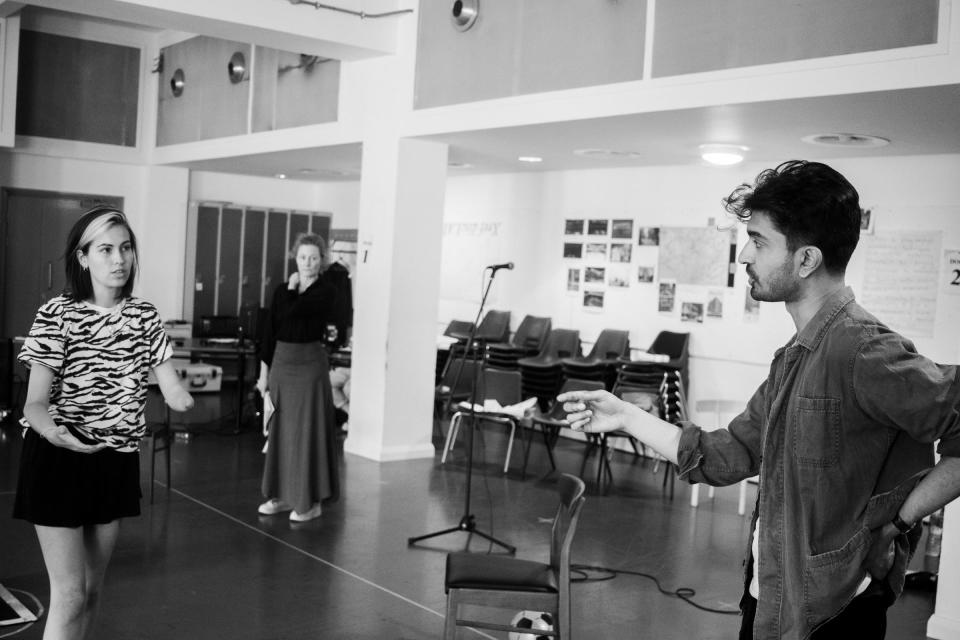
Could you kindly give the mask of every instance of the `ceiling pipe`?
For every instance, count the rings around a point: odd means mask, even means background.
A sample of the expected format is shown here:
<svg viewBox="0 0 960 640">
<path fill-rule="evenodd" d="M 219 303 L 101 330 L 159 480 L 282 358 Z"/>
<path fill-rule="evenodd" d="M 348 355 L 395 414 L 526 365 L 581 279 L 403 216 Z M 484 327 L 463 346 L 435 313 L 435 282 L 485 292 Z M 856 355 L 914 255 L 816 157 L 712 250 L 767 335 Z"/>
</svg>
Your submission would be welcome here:
<svg viewBox="0 0 960 640">
<path fill-rule="evenodd" d="M 377 13 L 369 13 L 330 5 L 313 0 L 288 0 L 292 5 L 310 5 L 317 9 L 325 9 L 356 16 L 362 19 L 369 18 L 379 18 L 386 17 L 408 13 L 413 13 L 413 9 L 406 9 Z"/>
</svg>

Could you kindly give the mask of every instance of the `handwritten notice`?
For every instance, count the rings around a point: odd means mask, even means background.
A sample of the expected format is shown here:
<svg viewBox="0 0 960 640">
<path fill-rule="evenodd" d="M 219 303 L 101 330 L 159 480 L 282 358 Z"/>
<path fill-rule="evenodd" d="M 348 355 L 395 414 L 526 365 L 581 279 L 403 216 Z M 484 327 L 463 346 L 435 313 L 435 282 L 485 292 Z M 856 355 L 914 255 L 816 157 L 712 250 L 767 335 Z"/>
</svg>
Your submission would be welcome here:
<svg viewBox="0 0 960 640">
<path fill-rule="evenodd" d="M 933 337 L 937 302 L 938 284 L 941 267 L 940 247 L 942 238 L 942 231 L 903 231 L 863 237 L 862 241 L 866 252 L 864 284 L 861 302 L 865 308 L 895 330 L 909 337 Z"/>
</svg>

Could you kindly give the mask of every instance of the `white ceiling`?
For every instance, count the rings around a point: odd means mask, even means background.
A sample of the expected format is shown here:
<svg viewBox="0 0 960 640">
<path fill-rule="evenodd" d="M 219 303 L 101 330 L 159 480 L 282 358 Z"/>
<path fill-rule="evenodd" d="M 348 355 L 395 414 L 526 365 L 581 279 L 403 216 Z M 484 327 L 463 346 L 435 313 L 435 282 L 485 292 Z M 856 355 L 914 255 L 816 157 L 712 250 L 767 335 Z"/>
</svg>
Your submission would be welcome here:
<svg viewBox="0 0 960 640">
<path fill-rule="evenodd" d="M 699 164 L 698 145 L 707 142 L 737 143 L 748 147 L 747 160 L 770 162 L 792 159 L 960 153 L 960 84 L 891 91 L 729 105 L 555 123 L 473 131 L 427 136 L 450 145 L 451 175 L 500 172 L 546 171 L 608 167 Z M 351 180 L 359 178 L 361 154 L 360 144 L 235 157 L 184 164 L 194 169 L 262 176 L 286 175 L 289 179 L 316 180 Z M 873 135 L 889 139 L 890 145 L 873 149 L 813 146 L 800 140 L 805 136 L 823 133 L 849 133 Z M 597 148 L 629 153 L 629 157 L 586 157 L 574 154 L 574 150 Z M 517 161 L 519 155 L 541 156 L 544 162 L 534 165 Z"/>
</svg>

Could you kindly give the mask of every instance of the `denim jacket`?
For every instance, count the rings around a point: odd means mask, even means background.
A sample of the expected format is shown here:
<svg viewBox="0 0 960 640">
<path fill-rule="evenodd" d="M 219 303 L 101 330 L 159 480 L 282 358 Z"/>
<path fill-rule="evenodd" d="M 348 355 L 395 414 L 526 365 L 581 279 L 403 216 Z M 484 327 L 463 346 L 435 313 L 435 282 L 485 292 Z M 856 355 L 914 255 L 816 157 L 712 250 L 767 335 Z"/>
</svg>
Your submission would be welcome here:
<svg viewBox="0 0 960 640">
<path fill-rule="evenodd" d="M 746 409 L 724 429 L 709 432 L 685 423 L 678 453 L 680 477 L 689 481 L 722 486 L 759 474 L 759 494 L 753 522 L 761 515 L 758 574 L 760 593 L 754 628 L 754 639 L 806 638 L 820 625 L 835 616 L 851 601 L 865 574 L 863 565 L 872 542 L 872 531 L 893 519 L 908 494 L 933 464 L 933 443 L 938 440 L 942 455 L 960 456 L 960 374 L 957 367 L 937 364 L 917 354 L 912 343 L 885 326 L 856 303 L 849 286 L 833 295 L 791 341 L 776 353 L 767 378 L 749 401 Z M 918 536 L 898 536 L 894 565 L 886 579 L 895 595 L 902 591 L 905 570 Z"/>
</svg>

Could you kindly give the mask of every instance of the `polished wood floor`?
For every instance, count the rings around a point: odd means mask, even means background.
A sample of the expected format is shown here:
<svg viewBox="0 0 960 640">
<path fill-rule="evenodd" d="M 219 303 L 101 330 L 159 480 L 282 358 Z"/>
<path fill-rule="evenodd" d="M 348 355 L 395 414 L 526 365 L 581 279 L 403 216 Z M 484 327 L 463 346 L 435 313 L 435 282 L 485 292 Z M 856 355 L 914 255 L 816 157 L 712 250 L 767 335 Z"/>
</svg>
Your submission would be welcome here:
<svg viewBox="0 0 960 640">
<path fill-rule="evenodd" d="M 96 637 L 110 640 L 363 638 L 412 639 L 440 637 L 443 625 L 445 552 L 467 548 L 478 553 L 502 553 L 498 546 L 459 530 L 409 548 L 407 538 L 456 526 L 465 512 L 465 456 L 461 445 L 444 466 L 436 459 L 381 464 L 349 455 L 343 456 L 343 498 L 315 521 L 294 525 L 284 516 L 258 516 L 262 437 L 250 420 L 240 434 L 232 434 L 232 420 L 205 422 L 233 405 L 226 392 L 219 407 L 210 399 L 200 402 L 187 439 L 178 439 L 173 446 L 171 483 L 159 472 L 154 504 L 149 503 L 149 456 L 142 454 L 143 516 L 125 521 L 109 570 Z M 614 484 L 604 496 L 592 481 L 572 554 L 576 564 L 607 567 L 655 576 L 665 591 L 687 586 L 696 590 L 693 602 L 708 608 L 734 610 L 741 591 L 741 559 L 750 521 L 736 514 L 736 488 L 719 489 L 713 501 L 702 495 L 699 509 L 689 507 L 689 488 L 678 482 L 673 499 L 662 490 L 662 476 L 632 454 L 616 453 L 613 464 Z M 735 639 L 740 617 L 705 611 L 659 591 L 652 579 L 621 573 L 611 580 L 578 582 L 573 588 L 574 629 L 578 638 Z M 506 439 L 493 429 L 477 438 L 470 512 L 476 516 L 477 528 L 517 547 L 518 557 L 544 558 L 550 521 L 555 504 L 555 480 L 541 446 L 535 443 L 527 479 L 520 479 L 521 447 L 515 447 L 510 473 L 501 473 Z M 34 612 L 48 603 L 48 585 L 36 537 L 30 525 L 10 518 L 20 444 L 19 430 L 5 426 L 0 437 L 0 582 Z M 888 639 L 921 640 L 934 603 L 932 594 L 908 592 L 891 611 Z M 582 448 L 571 440 L 558 445 L 558 464 L 562 471 L 579 472 Z M 43 616 L 33 625 L 0 627 L 0 638 L 37 639 L 42 635 Z M 463 630 L 458 637 L 505 637 Z"/>
</svg>

